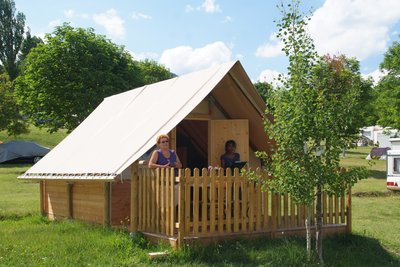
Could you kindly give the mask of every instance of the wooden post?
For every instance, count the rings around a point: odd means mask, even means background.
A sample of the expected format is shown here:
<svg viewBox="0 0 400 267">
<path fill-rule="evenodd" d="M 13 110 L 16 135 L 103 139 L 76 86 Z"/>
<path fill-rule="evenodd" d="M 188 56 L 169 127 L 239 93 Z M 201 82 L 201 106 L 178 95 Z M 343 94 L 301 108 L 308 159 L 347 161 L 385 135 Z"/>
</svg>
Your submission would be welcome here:
<svg viewBox="0 0 400 267">
<path fill-rule="evenodd" d="M 67 182 L 67 215 L 68 219 L 73 219 L 73 183 L 71 182 Z"/>
<path fill-rule="evenodd" d="M 39 183 L 40 199 L 40 212 L 42 216 L 45 216 L 46 214 L 45 201 L 46 203 L 45 194 L 45 181 L 41 180 Z"/>
<path fill-rule="evenodd" d="M 272 193 L 271 200 L 271 236 L 272 238 L 275 237 L 277 228 L 278 204 L 278 199 L 280 202 L 280 200 L 279 196 L 275 193 Z"/>
<path fill-rule="evenodd" d="M 104 202 L 103 221 L 103 225 L 105 226 L 109 226 L 111 222 L 110 213 L 111 209 L 110 204 L 111 197 L 110 196 L 111 182 L 104 182 Z"/>
<path fill-rule="evenodd" d="M 346 223 L 347 233 L 351 233 L 352 232 L 351 211 L 351 186 L 349 186 L 347 196 L 346 213 L 346 219 L 347 217 Z"/>
<path fill-rule="evenodd" d="M 184 215 L 185 209 L 185 205 L 184 207 L 185 199 L 185 179 L 183 176 L 183 170 L 181 169 L 179 170 L 178 179 L 179 177 L 178 186 L 178 227 L 179 225 L 178 232 L 178 247 L 181 248 L 183 247 L 185 234 L 185 213 Z"/>
<path fill-rule="evenodd" d="M 137 232 L 138 226 L 138 164 L 139 163 L 135 162 L 131 165 L 131 203 L 130 208 L 131 206 L 130 215 L 130 221 L 131 219 L 130 227 L 130 231 L 134 233 L 135 232 Z"/>
</svg>

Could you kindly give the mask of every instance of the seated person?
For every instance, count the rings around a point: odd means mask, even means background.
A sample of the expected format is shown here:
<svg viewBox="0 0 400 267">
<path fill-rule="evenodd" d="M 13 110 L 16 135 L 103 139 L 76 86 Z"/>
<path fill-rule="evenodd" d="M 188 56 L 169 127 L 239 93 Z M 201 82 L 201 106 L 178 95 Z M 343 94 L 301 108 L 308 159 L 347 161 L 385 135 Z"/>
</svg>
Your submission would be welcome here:
<svg viewBox="0 0 400 267">
<path fill-rule="evenodd" d="M 221 167 L 224 169 L 228 168 L 232 168 L 235 163 L 235 162 L 240 161 L 240 154 L 235 152 L 236 150 L 236 142 L 233 140 L 227 140 L 225 144 L 225 153 L 220 157 L 221 163 Z"/>
<path fill-rule="evenodd" d="M 168 168 L 166 167 L 182 168 L 182 165 L 180 161 L 178 156 L 174 150 L 170 149 L 169 148 L 169 139 L 168 135 L 163 134 L 159 136 L 158 136 L 156 141 L 159 148 L 158 150 L 154 150 L 150 158 L 148 165 L 149 168 Z"/>
</svg>

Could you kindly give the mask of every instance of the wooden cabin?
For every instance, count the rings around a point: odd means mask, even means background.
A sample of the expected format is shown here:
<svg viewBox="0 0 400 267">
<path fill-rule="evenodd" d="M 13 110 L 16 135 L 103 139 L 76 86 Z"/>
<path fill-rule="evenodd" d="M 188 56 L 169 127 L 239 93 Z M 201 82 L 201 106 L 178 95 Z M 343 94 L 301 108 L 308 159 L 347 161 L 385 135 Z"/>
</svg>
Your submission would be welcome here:
<svg viewBox="0 0 400 267">
<path fill-rule="evenodd" d="M 195 241 L 209 242 L 233 237 L 276 236 L 292 234 L 304 234 L 304 208 L 294 204 L 289 195 L 274 195 L 255 181 L 250 181 L 237 169 L 225 172 L 215 168 L 209 170 L 208 166 L 217 167 L 226 141 L 233 138 L 237 144 L 237 151 L 243 160 L 248 162 L 247 167 L 257 171 L 259 179 L 270 179 L 261 169 L 261 162 L 255 155 L 255 150 L 269 151 L 272 143 L 265 134 L 263 125 L 265 105 L 240 63 L 235 61 L 139 88 L 106 98 L 92 114 L 44 158 L 18 178 L 40 181 L 41 213 L 52 219 L 69 218 L 118 227 L 127 227 L 133 232 L 142 232 L 154 241 L 162 240 L 178 246 Z M 340 197 L 324 196 L 323 207 L 325 233 L 337 233 L 351 231 L 350 195 Z M 145 157 L 155 144 L 157 136 L 162 133 L 169 133 L 171 147 L 177 151 L 184 167 L 176 176 L 173 169 L 148 170 Z"/>
</svg>

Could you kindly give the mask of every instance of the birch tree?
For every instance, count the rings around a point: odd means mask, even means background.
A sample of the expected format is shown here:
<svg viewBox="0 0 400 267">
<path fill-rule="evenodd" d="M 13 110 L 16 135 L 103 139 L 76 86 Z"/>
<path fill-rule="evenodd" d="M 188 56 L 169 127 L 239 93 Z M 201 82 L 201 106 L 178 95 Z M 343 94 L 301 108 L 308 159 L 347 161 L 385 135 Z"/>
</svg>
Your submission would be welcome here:
<svg viewBox="0 0 400 267">
<path fill-rule="evenodd" d="M 267 185 L 277 193 L 289 193 L 296 202 L 307 207 L 306 225 L 307 235 L 307 249 L 309 258 L 311 258 L 311 240 L 310 227 L 313 220 L 311 207 L 316 203 L 316 252 L 320 262 L 323 262 L 322 251 L 322 191 L 330 194 L 343 195 L 347 187 L 366 175 L 365 169 L 355 168 L 346 173 L 340 173 L 339 166 L 341 149 L 356 138 L 355 132 L 348 131 L 354 126 L 355 110 L 359 102 L 361 91 L 360 86 L 356 85 L 345 57 L 319 57 L 315 49 L 313 41 L 307 31 L 307 24 L 310 18 L 299 11 L 300 1 L 293 1 L 289 4 L 278 6 L 283 17 L 277 22 L 278 30 L 277 36 L 284 44 L 283 50 L 289 60 L 288 74 L 287 78 L 281 77 L 282 87 L 277 89 L 269 99 L 266 112 L 273 115 L 273 121 L 267 120 L 265 124 L 266 133 L 277 143 L 270 157 L 260 154 L 267 161 L 265 165 L 267 169 L 274 177 Z"/>
</svg>

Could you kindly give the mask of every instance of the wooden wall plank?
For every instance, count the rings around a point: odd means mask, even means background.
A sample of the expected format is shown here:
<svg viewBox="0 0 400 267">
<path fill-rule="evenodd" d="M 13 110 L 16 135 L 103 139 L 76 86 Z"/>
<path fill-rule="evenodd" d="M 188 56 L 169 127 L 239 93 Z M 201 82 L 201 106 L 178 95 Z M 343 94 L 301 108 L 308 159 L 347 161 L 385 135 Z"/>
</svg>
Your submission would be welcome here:
<svg viewBox="0 0 400 267">
<path fill-rule="evenodd" d="M 242 159 L 240 160 L 249 161 L 249 125 L 247 119 L 240 120 L 213 120 L 209 121 L 209 154 L 208 158 L 209 162 L 212 166 L 220 166 L 220 156 L 225 150 L 225 142 L 231 139 L 236 141 L 237 145 L 237 153 L 239 153 Z"/>
</svg>

